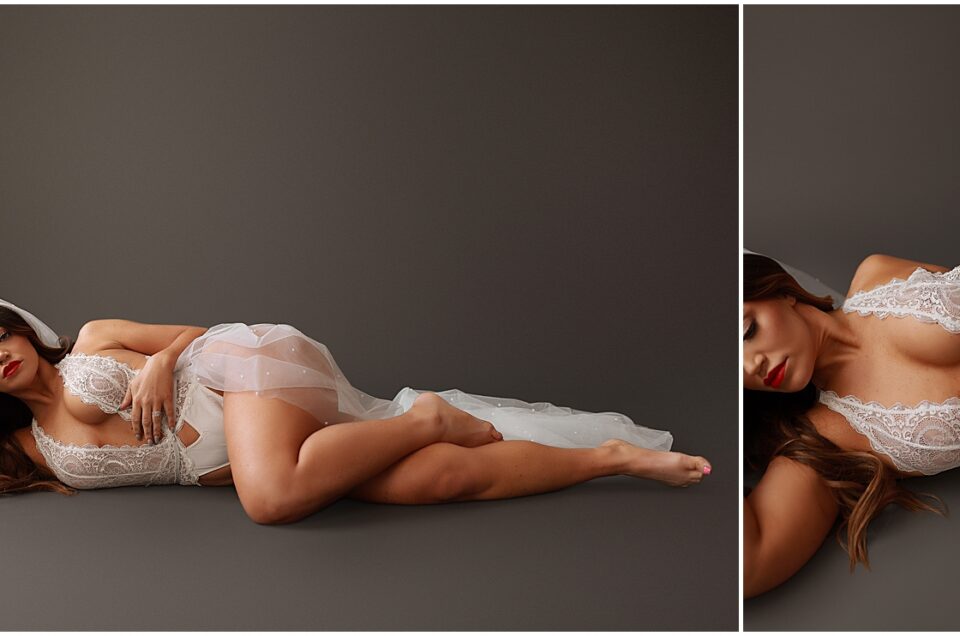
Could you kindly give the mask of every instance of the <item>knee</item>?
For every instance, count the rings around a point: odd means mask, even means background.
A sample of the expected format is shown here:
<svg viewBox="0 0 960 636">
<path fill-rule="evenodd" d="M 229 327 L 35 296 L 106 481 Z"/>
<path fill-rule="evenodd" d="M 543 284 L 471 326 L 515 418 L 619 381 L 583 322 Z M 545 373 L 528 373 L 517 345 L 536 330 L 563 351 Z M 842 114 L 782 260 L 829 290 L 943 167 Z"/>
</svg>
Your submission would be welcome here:
<svg viewBox="0 0 960 636">
<path fill-rule="evenodd" d="M 266 508 L 252 508 L 244 506 L 244 509 L 250 519 L 258 524 L 265 525 L 278 525 L 282 523 L 281 518 L 277 511 Z"/>
<path fill-rule="evenodd" d="M 238 490 L 242 507 L 249 518 L 257 524 L 268 525 L 273 525 L 283 523 L 283 519 L 286 511 L 280 501 L 264 493 L 243 493 Z"/>
<path fill-rule="evenodd" d="M 301 520 L 313 512 L 319 511 L 318 505 L 308 508 L 291 501 L 281 499 L 272 501 L 265 501 L 251 505 L 244 505 L 244 509 L 250 519 L 259 525 L 278 525 L 291 523 Z M 329 504 L 318 504 L 322 507 Z"/>
<path fill-rule="evenodd" d="M 269 490 L 264 487 L 251 492 L 247 491 L 242 492 L 238 489 L 242 506 L 248 517 L 257 524 L 266 525 L 276 525 L 290 523 L 300 520 L 309 514 L 310 510 L 317 510 L 317 505 L 309 510 L 291 496 L 290 489 Z"/>
</svg>

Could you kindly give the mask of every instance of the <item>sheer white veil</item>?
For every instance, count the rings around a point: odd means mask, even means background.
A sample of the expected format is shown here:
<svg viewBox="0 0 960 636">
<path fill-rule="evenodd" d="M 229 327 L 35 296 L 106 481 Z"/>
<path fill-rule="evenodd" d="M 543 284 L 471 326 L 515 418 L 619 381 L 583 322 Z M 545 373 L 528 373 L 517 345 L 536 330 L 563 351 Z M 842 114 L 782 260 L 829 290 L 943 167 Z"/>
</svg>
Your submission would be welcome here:
<svg viewBox="0 0 960 636">
<path fill-rule="evenodd" d="M 833 299 L 834 308 L 841 306 L 845 300 L 845 296 L 841 293 L 827 285 L 814 276 L 804 271 L 790 265 L 781 260 L 768 255 L 744 249 L 743 254 L 754 254 L 770 258 L 782 266 L 790 275 L 794 277 L 803 288 L 813 294 L 821 296 L 830 295 Z"/>
<path fill-rule="evenodd" d="M 31 313 L 6 300 L 0 299 L 0 305 L 12 310 L 22 317 L 35 332 L 40 340 L 46 345 L 50 347 L 56 348 L 61 346 L 59 338 L 55 331 Z"/>
</svg>

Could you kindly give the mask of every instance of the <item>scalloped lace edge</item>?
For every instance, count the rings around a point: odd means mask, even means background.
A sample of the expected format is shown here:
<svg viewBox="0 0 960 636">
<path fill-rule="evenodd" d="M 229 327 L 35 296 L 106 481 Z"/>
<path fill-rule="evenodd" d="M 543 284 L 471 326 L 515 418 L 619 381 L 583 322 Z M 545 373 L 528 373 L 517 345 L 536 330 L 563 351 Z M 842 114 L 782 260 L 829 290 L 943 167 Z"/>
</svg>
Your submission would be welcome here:
<svg viewBox="0 0 960 636">
<path fill-rule="evenodd" d="M 960 265 L 947 272 L 933 272 L 922 267 L 918 266 L 906 279 L 902 279 L 895 277 L 890 280 L 871 289 L 859 291 L 848 297 L 844 304 L 862 296 L 868 295 L 872 295 L 881 290 L 891 286 L 913 281 L 921 278 L 929 280 L 934 280 L 948 277 L 952 280 L 960 280 Z"/>
<path fill-rule="evenodd" d="M 855 396 L 851 394 L 842 397 L 832 391 L 824 389 L 819 389 L 821 394 L 829 396 L 836 401 L 845 402 L 853 402 L 856 406 L 870 410 L 886 412 L 895 411 L 899 413 L 913 413 L 942 408 L 947 407 L 960 407 L 960 397 L 952 397 L 948 398 L 942 402 L 937 402 L 926 400 L 922 400 L 914 406 L 907 406 L 898 401 L 893 405 L 889 407 L 885 406 L 877 401 L 872 401 L 864 402 Z"/>
</svg>

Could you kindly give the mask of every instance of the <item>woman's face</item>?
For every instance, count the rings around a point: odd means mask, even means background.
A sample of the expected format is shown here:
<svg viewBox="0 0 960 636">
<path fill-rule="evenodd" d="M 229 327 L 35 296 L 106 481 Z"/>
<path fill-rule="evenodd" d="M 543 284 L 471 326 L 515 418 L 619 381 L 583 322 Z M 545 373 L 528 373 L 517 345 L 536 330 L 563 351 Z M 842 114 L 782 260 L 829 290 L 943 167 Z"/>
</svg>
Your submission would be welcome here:
<svg viewBox="0 0 960 636">
<path fill-rule="evenodd" d="M 20 388 L 28 387 L 38 370 L 40 356 L 27 337 L 13 333 L 0 325 L 0 392 L 10 393 Z"/>
<path fill-rule="evenodd" d="M 803 390 L 812 378 L 816 357 L 816 345 L 810 326 L 797 309 L 797 300 L 791 296 L 782 298 L 744 302 L 743 323 L 743 366 L 744 388 L 753 390 L 795 392 Z"/>
</svg>

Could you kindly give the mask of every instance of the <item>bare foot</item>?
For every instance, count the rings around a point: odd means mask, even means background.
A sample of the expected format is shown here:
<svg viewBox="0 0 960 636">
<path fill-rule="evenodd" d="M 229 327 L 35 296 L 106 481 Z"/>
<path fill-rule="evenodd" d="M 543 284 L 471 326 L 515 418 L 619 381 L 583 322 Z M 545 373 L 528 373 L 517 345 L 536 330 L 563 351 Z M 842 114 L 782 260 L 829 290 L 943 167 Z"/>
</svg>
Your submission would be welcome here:
<svg viewBox="0 0 960 636">
<path fill-rule="evenodd" d="M 703 457 L 668 451 L 662 451 L 640 448 L 620 439 L 613 439 L 603 442 L 601 446 L 610 447 L 619 455 L 623 462 L 624 470 L 623 474 L 657 480 L 669 485 L 684 487 L 701 482 L 705 474 L 709 474 L 711 469 L 709 462 Z"/>
<path fill-rule="evenodd" d="M 501 440 L 502 436 L 490 422 L 477 418 L 466 412 L 453 406 L 434 392 L 423 392 L 414 401 L 409 410 L 420 412 L 426 417 L 439 422 L 442 432 L 440 441 L 447 442 L 467 447 L 474 447 Z"/>
</svg>

